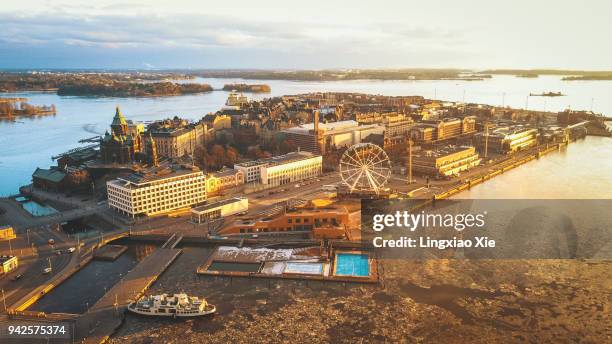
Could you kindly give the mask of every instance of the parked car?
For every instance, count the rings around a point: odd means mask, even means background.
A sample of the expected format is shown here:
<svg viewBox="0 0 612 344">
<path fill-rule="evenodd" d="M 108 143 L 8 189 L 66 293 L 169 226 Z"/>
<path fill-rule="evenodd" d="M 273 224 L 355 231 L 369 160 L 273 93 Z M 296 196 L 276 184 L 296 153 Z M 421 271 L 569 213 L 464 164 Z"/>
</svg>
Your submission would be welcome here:
<svg viewBox="0 0 612 344">
<path fill-rule="evenodd" d="M 69 253 L 72 253 L 76 251 L 76 248 L 74 247 L 70 247 L 68 250 Z"/>
<path fill-rule="evenodd" d="M 16 281 L 20 279 L 22 279 L 20 278 L 24 275 L 20 274 L 16 274 L 18 275 L 14 275 L 12 278 L 12 281 Z"/>
</svg>

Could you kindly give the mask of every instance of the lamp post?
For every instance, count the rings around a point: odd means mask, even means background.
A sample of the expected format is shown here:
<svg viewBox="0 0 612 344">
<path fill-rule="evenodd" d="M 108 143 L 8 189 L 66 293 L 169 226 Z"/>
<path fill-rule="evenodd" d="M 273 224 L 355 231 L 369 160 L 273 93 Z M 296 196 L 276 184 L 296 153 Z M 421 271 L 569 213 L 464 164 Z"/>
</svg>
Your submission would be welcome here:
<svg viewBox="0 0 612 344">
<path fill-rule="evenodd" d="M 408 144 L 409 155 L 408 160 L 408 184 L 412 184 L 413 180 L 412 175 L 412 150 L 413 140 L 410 138 L 409 137 Z"/>
</svg>

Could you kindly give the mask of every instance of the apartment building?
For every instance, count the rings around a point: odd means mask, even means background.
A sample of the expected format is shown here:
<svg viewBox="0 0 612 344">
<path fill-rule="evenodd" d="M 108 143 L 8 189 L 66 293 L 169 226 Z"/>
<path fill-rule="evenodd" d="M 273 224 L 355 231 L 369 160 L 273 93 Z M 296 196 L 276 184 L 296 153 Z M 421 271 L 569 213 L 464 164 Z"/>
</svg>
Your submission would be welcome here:
<svg viewBox="0 0 612 344">
<path fill-rule="evenodd" d="M 108 206 L 130 217 L 149 216 L 163 213 L 200 204 L 206 201 L 206 178 L 200 170 L 186 166 L 165 166 L 119 178 L 107 182 Z"/>
<path fill-rule="evenodd" d="M 149 127 L 150 134 L 156 145 L 157 154 L 162 157 L 175 158 L 193 154 L 197 146 L 205 143 L 206 125 L 201 123 L 190 124 L 183 120 L 176 119 L 172 120 L 161 121 L 153 124 Z"/>
</svg>

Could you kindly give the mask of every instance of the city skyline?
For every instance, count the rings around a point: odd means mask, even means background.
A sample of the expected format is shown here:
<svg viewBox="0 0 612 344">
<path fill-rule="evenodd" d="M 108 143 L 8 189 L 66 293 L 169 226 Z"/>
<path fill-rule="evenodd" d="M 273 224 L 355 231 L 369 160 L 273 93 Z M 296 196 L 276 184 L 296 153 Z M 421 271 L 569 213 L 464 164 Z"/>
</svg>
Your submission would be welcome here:
<svg viewBox="0 0 612 344">
<path fill-rule="evenodd" d="M 287 4 L 275 1 L 256 2 L 235 1 L 230 4 L 205 4 L 195 1 L 180 1 L 176 3 L 103 0 L 93 5 L 76 1 L 44 1 L 29 0 L 5 5 L 0 13 L 4 28 L 0 36 L 0 69 L 50 68 L 164 69 L 168 68 L 313 69 L 354 68 L 466 68 L 475 69 L 498 68 L 545 68 L 591 70 L 611 70 L 612 48 L 592 42 L 604 42 L 612 24 L 605 19 L 612 5 L 603 1 L 589 2 L 589 6 L 542 1 L 535 4 L 524 1 L 502 4 L 479 1 L 464 3 L 437 1 L 424 3 L 414 2 L 386 2 L 383 7 L 339 1 L 317 5 L 302 3 Z"/>
</svg>

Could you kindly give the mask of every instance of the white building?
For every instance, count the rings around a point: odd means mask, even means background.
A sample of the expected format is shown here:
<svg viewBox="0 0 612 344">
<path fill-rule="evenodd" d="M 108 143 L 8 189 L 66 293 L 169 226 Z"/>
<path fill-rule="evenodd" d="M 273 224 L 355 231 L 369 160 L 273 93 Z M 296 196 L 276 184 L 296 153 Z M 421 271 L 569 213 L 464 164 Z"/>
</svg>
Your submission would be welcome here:
<svg viewBox="0 0 612 344">
<path fill-rule="evenodd" d="M 107 182 L 108 203 L 109 207 L 113 208 L 129 216 L 134 217 L 138 215 L 144 215 L 148 216 L 171 211 L 177 209 L 189 207 L 206 202 L 206 183 L 204 174 L 199 170 L 184 168 L 170 168 L 166 167 L 145 173 L 136 173 L 126 177 L 122 177 Z"/>
<path fill-rule="evenodd" d="M 322 172 L 322 157 L 308 152 L 299 151 L 290 153 L 283 155 L 234 165 L 235 169 L 244 171 L 247 183 L 256 182 L 273 186 L 286 184 L 319 176 Z"/>
<path fill-rule="evenodd" d="M 265 166 L 266 162 L 262 160 L 256 160 L 237 164 L 234 165 L 234 169 L 238 170 L 243 172 L 244 176 L 245 183 L 252 183 L 261 181 L 261 167 Z"/>
<path fill-rule="evenodd" d="M 193 222 L 198 223 L 207 223 L 214 220 L 248 211 L 248 199 L 244 197 L 236 197 L 193 208 L 191 211 L 191 217 Z"/>
</svg>

